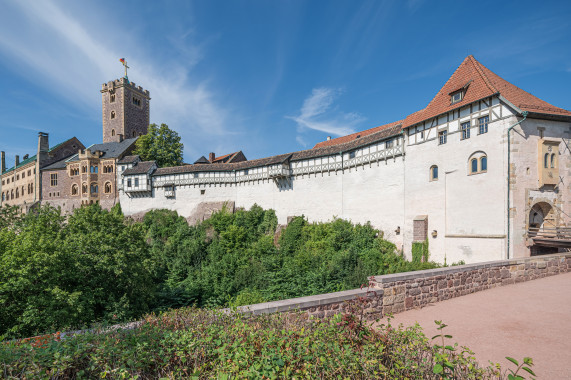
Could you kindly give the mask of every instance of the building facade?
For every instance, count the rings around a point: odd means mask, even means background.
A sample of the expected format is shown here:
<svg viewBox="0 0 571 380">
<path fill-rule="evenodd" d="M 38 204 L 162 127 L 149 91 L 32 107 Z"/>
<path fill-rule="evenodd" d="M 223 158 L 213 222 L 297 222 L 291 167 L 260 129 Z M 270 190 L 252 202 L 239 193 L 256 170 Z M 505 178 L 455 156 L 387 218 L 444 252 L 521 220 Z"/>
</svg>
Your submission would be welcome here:
<svg viewBox="0 0 571 380">
<path fill-rule="evenodd" d="M 79 150 L 76 154 L 70 157 L 56 162 L 42 169 L 42 202 L 61 208 L 63 212 L 69 213 L 74 209 L 89 204 L 97 203 L 108 210 L 119 202 L 117 177 L 118 167 L 121 160 L 128 160 L 129 154 L 134 150 L 137 137 L 119 141 L 93 145 L 87 148 Z"/>
<path fill-rule="evenodd" d="M 426 107 L 396 122 L 317 144 L 313 149 L 256 160 L 228 163 L 197 164 L 171 168 L 157 168 L 147 163 L 139 171 L 136 164 L 121 174 L 123 186 L 119 191 L 123 211 L 127 214 L 135 214 L 158 208 L 172 209 L 192 220 L 201 220 L 197 214 L 205 205 L 226 202 L 247 208 L 255 204 L 275 210 L 280 223 L 286 223 L 289 216 L 304 215 L 309 221 L 325 221 L 338 217 L 361 223 L 370 222 L 410 258 L 413 242 L 428 240 L 432 259 L 441 262 L 480 262 L 547 252 L 558 248 L 537 246 L 534 242 L 533 228 L 557 228 L 569 226 L 571 211 L 571 161 L 569 147 L 571 136 L 571 112 L 551 105 L 507 82 L 469 55 Z"/>
<path fill-rule="evenodd" d="M 83 144 L 75 137 L 50 148 L 49 143 L 49 134 L 41 132 L 38 135 L 38 146 L 36 155 L 30 156 L 25 154 L 22 161 L 16 155 L 15 164 L 12 168 L 6 168 L 5 157 L 5 152 L 0 152 L 1 158 L 1 185 L 0 189 L 1 195 L 1 201 L 0 206 L 19 206 L 25 212 L 42 200 L 42 169 L 57 161 L 68 158 L 79 149 L 85 148 Z"/>
</svg>

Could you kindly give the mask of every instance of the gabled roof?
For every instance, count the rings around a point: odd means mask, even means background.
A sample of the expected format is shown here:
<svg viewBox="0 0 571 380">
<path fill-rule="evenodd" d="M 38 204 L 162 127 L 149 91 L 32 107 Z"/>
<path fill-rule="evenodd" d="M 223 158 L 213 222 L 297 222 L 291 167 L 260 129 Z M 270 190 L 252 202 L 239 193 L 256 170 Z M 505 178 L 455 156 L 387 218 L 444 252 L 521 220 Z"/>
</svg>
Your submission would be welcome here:
<svg viewBox="0 0 571 380">
<path fill-rule="evenodd" d="M 111 142 L 99 144 L 94 144 L 86 148 L 93 152 L 100 151 L 103 153 L 100 158 L 118 158 L 130 148 L 136 141 L 139 138 L 137 137 L 129 139 L 126 139 L 120 142 Z M 71 162 L 80 160 L 77 154 L 73 156 L 67 161 Z"/>
<path fill-rule="evenodd" d="M 392 128 L 400 124 L 402 124 L 403 120 L 398 121 L 376 127 L 363 131 L 344 136 L 329 140 L 318 143 L 313 148 L 320 148 L 349 142 L 363 137 L 386 129 Z"/>
<path fill-rule="evenodd" d="M 495 95 L 500 94 L 509 102 L 523 111 L 540 114 L 571 116 L 571 112 L 554 106 L 544 101 L 508 82 L 491 71 L 470 55 L 465 59 L 427 106 L 427 107 L 408 116 L 403 123 L 403 129 L 479 100 Z M 461 101 L 451 104 L 450 94 L 463 89 L 464 95 Z"/>
<path fill-rule="evenodd" d="M 199 159 L 194 162 L 194 164 L 209 164 L 210 162 L 203 156 L 202 155 Z"/>
<path fill-rule="evenodd" d="M 237 162 L 246 161 L 246 158 L 241 150 L 236 152 L 217 157 L 210 163 L 226 163 Z"/>
<path fill-rule="evenodd" d="M 123 172 L 124 175 L 145 174 L 147 174 L 151 169 L 156 168 L 156 164 L 155 161 L 144 161 L 139 163 L 133 167 L 128 169 Z"/>
</svg>

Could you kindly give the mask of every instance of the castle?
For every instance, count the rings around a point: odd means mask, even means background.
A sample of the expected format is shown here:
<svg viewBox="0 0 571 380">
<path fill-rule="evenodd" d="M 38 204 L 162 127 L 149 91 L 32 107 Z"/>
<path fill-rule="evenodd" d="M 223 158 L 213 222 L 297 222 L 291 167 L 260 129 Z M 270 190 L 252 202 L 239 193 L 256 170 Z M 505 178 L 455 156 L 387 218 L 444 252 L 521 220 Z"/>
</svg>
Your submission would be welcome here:
<svg viewBox="0 0 571 380">
<path fill-rule="evenodd" d="M 84 204 L 100 203 L 102 207 L 109 208 L 118 203 L 119 199 L 117 187 L 117 167 L 121 164 L 136 162 L 139 158 L 128 155 L 134 150 L 137 138 L 146 133 L 149 123 L 150 93 L 124 77 L 104 84 L 101 89 L 102 103 L 103 143 L 91 145 L 87 148 L 75 137 L 50 148 L 48 133 L 39 132 L 37 154 L 31 157 L 25 156 L 22 162 L 17 155 L 14 167 L 6 168 L 5 153 L 1 151 L 1 205 L 13 205 L 20 206 L 24 212 L 43 202 L 60 208 L 66 213 Z"/>
<path fill-rule="evenodd" d="M 310 221 L 325 221 L 338 217 L 361 223 L 370 222 L 410 258 L 413 243 L 429 241 L 431 260 L 479 262 L 547 253 L 571 247 L 571 240 L 550 238 L 564 236 L 571 221 L 571 153 L 569 144 L 571 137 L 571 112 L 554 106 L 509 83 L 485 67 L 472 56 L 468 56 L 425 108 L 392 123 L 319 143 L 312 149 L 248 161 L 241 153 L 236 160 L 199 159 L 194 165 L 160 168 L 153 162 L 142 162 L 137 156 L 129 156 L 129 147 L 118 148 L 123 153 L 107 155 L 100 145 L 80 151 L 74 156 L 40 168 L 42 200 L 64 207 L 79 200 L 104 202 L 103 196 L 74 195 L 74 186 L 110 183 L 113 202 L 119 201 L 126 216 L 140 214 L 152 209 L 163 208 L 175 210 L 192 221 L 201 220 L 223 205 L 248 208 L 255 204 L 275 210 L 280 223 L 286 223 L 290 216 L 303 215 Z M 149 94 L 133 85 L 116 81 L 103 87 L 103 126 L 104 144 L 120 144 L 144 132 L 148 122 Z M 49 197 L 48 179 L 58 170 L 64 170 L 68 176 L 59 189 L 58 197 Z M 109 164 L 115 179 L 88 172 L 92 162 L 105 166 L 105 157 L 111 158 Z M 116 93 L 123 103 L 112 105 L 111 96 Z M 66 169 L 57 169 L 64 161 Z"/>
</svg>

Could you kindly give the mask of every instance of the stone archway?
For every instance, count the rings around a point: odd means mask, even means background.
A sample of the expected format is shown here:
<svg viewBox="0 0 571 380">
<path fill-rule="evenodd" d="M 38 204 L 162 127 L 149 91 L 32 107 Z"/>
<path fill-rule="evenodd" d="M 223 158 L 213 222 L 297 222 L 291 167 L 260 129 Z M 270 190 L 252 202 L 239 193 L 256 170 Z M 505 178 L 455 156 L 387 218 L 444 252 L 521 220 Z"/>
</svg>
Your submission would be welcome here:
<svg viewBox="0 0 571 380">
<path fill-rule="evenodd" d="M 556 214 L 554 207 L 550 204 L 546 202 L 539 202 L 533 205 L 529 213 L 529 219 L 528 226 L 532 228 L 553 228 L 557 227 Z"/>
<path fill-rule="evenodd" d="M 531 207 L 528 218 L 528 237 L 532 238 L 538 235 L 546 232 L 545 229 L 557 228 L 558 222 L 556 209 L 549 202 L 539 201 Z M 558 252 L 558 248 L 556 247 L 537 245 L 530 245 L 530 255 L 533 256 L 545 254 L 550 254 Z"/>
</svg>

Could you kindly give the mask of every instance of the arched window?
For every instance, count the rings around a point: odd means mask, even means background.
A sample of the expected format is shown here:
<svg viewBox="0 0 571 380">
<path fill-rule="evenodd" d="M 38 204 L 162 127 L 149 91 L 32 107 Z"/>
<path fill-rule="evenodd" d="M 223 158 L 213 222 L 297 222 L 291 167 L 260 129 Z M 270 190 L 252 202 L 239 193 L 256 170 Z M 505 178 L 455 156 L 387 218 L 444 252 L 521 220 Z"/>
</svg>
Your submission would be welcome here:
<svg viewBox="0 0 571 380">
<path fill-rule="evenodd" d="M 71 191 L 71 195 L 78 195 L 78 188 L 77 184 L 73 184 L 72 187 Z"/>
<path fill-rule="evenodd" d="M 116 130 L 112 129 L 111 134 L 111 136 L 115 136 L 115 131 Z"/>
<path fill-rule="evenodd" d="M 117 116 L 116 115 L 115 111 L 111 111 L 111 112 L 110 116 L 112 120 L 113 119 Z"/>
<path fill-rule="evenodd" d="M 111 193 L 112 187 L 111 188 L 111 184 L 112 183 L 108 182 L 106 184 L 105 182 L 104 192 L 107 194 Z"/>
<path fill-rule="evenodd" d="M 487 157 L 486 153 L 482 151 L 478 151 L 473 153 L 468 160 L 468 175 L 478 174 L 487 172 Z"/>
<path fill-rule="evenodd" d="M 132 133 L 132 137 L 136 137 L 136 133 L 134 130 Z"/>
<path fill-rule="evenodd" d="M 82 184 L 82 194 L 87 194 L 87 190 L 88 190 L 87 184 L 83 183 L 85 184 Z"/>
<path fill-rule="evenodd" d="M 546 153 L 544 157 L 544 168 L 548 168 L 549 153 Z"/>
<path fill-rule="evenodd" d="M 438 179 L 438 166 L 434 165 L 430 167 L 430 181 L 437 181 Z"/>
<path fill-rule="evenodd" d="M 98 187 L 97 183 L 92 183 L 90 187 L 90 190 L 91 194 L 97 194 L 98 192 Z"/>
<path fill-rule="evenodd" d="M 551 168 L 555 168 L 555 155 L 553 152 L 551 155 L 551 160 L 550 164 Z"/>
<path fill-rule="evenodd" d="M 487 170 L 487 156 L 484 156 L 480 158 L 480 171 L 482 172 L 486 172 Z"/>
<path fill-rule="evenodd" d="M 478 160 L 477 158 L 473 158 L 472 160 L 471 158 L 471 167 L 470 172 L 473 174 L 478 172 Z"/>
</svg>

